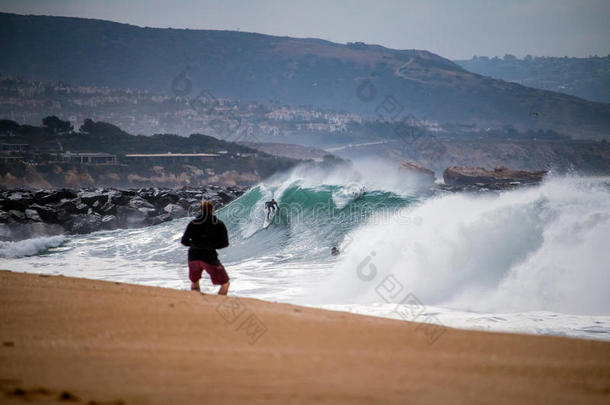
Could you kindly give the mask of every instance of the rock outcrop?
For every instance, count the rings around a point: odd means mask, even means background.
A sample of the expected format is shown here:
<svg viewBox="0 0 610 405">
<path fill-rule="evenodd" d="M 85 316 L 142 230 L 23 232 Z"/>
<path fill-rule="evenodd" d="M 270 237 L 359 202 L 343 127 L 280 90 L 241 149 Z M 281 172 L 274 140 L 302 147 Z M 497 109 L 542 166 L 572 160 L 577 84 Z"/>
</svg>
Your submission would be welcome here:
<svg viewBox="0 0 610 405">
<path fill-rule="evenodd" d="M 201 189 L 188 189 L 172 190 L 153 188 L 124 190 L 116 189 L 78 190 L 63 189 L 59 190 L 10 190 L 0 191 L 0 240 L 17 240 L 36 236 L 62 233 L 83 234 L 101 230 L 109 230 L 121 228 L 132 228 L 158 224 L 187 216 L 198 212 L 201 199 L 212 200 L 217 208 L 221 207 L 244 193 L 244 188 L 234 187 L 209 186 Z"/>
<path fill-rule="evenodd" d="M 475 168 L 471 167 L 455 166 L 446 169 L 443 174 L 444 181 L 446 186 L 453 187 L 475 186 L 475 187 L 491 189 L 504 189 L 513 188 L 525 184 L 536 184 L 542 181 L 548 172 L 544 171 L 533 171 L 511 170 L 504 166 L 497 167 L 492 170 L 488 170 L 480 167 Z"/>
</svg>

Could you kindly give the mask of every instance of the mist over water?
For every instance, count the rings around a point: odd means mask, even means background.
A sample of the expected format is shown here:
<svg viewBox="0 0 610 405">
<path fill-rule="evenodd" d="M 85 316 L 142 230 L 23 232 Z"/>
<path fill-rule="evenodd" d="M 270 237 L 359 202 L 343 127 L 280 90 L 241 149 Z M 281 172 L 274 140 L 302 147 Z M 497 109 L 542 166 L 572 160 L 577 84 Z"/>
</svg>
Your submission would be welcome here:
<svg viewBox="0 0 610 405">
<path fill-rule="evenodd" d="M 610 251 L 607 247 L 610 234 L 609 184 L 607 179 L 584 179 L 575 177 L 551 179 L 539 187 L 502 193 L 498 195 L 480 195 L 454 194 L 431 198 L 422 203 L 404 208 L 392 221 L 379 223 L 372 221 L 348 234 L 352 240 L 336 269 L 333 282 L 344 286 L 337 292 L 340 302 L 379 302 L 376 282 L 363 282 L 357 275 L 356 269 L 368 258 L 378 282 L 391 275 L 427 304 L 478 312 L 549 311 L 566 313 L 610 315 L 610 300 L 607 293 L 610 286 Z M 418 218 L 415 222 L 401 219 Z"/>
<path fill-rule="evenodd" d="M 369 161 L 331 171 L 304 166 L 261 183 L 217 213 L 229 230 L 231 246 L 218 252 L 232 279 L 231 292 L 236 295 L 324 307 L 398 318 L 394 310 L 409 292 L 415 296 L 447 326 L 610 338 L 610 300 L 606 294 L 610 287 L 610 250 L 607 242 L 610 238 L 610 178 L 559 177 L 549 179 L 539 186 L 495 194 L 465 194 L 433 192 L 413 177 L 383 163 Z M 89 235 L 34 239 L 0 246 L 4 269 L 111 280 L 184 289 L 188 288 L 186 249 L 178 243 L 188 218 L 148 228 L 99 232 Z M 274 197 L 281 206 L 270 227 L 263 230 L 264 202 Z M 401 288 L 387 294 L 388 279 Z M 339 246 L 340 256 L 330 256 L 332 246 Z M 205 279 L 201 286 L 211 293 L 215 291 Z"/>
</svg>

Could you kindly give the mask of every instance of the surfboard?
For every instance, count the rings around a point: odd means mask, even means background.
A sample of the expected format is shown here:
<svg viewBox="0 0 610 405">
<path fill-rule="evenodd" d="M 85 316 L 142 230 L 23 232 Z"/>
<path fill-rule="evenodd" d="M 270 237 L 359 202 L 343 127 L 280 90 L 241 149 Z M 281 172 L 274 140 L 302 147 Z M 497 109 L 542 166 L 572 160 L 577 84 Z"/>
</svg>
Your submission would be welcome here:
<svg viewBox="0 0 610 405">
<path fill-rule="evenodd" d="M 266 215 L 264 223 L 263 225 L 263 229 L 266 229 L 273 221 L 276 211 L 274 210 L 273 209 L 268 218 L 267 217 Z"/>
</svg>

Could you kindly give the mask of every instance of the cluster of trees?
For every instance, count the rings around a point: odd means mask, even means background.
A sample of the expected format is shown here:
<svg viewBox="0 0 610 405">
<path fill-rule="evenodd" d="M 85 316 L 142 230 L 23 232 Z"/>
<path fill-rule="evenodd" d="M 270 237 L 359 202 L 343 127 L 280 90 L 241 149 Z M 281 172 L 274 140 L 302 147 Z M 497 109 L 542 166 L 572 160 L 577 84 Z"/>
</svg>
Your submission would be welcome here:
<svg viewBox="0 0 610 405">
<path fill-rule="evenodd" d="M 209 136 L 201 134 L 193 134 L 188 137 L 184 137 L 172 134 L 158 134 L 150 136 L 138 135 L 131 135 L 114 124 L 86 119 L 76 132 L 69 121 L 63 120 L 55 116 L 47 116 L 42 121 L 42 126 L 21 125 L 13 120 L 0 120 L 0 138 L 3 142 L 29 144 L 39 152 L 63 150 L 69 150 L 73 152 L 104 152 L 117 154 L 130 153 L 194 153 L 226 151 L 230 154 L 241 153 L 255 153 L 253 149 L 234 143 L 225 141 Z"/>
<path fill-rule="evenodd" d="M 73 132 L 74 128 L 70 121 L 62 120 L 56 116 L 54 115 L 43 118 L 42 122 L 43 126 L 48 132 L 59 135 Z M 123 132 L 117 126 L 103 122 L 95 122 L 88 117 L 79 128 L 79 132 L 85 134 L 91 134 L 97 132 L 116 132 L 118 131 Z"/>
<path fill-rule="evenodd" d="M 43 126 L 50 132 L 57 134 L 63 134 L 68 133 L 73 131 L 73 125 L 68 121 L 61 120 L 57 116 L 53 115 L 54 116 L 49 116 L 45 117 L 42 121 Z"/>
</svg>

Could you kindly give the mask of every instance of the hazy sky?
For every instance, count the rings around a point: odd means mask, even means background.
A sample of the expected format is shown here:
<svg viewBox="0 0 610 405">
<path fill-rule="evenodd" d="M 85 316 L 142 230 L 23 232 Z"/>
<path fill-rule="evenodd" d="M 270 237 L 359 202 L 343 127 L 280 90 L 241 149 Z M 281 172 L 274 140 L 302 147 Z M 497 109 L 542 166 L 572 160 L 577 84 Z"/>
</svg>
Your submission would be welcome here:
<svg viewBox="0 0 610 405">
<path fill-rule="evenodd" d="M 18 13 L 98 18 L 142 26 L 205 29 L 220 29 L 237 30 L 285 36 L 322 38 L 341 43 L 360 41 L 401 49 L 426 49 L 452 59 L 469 58 L 474 55 L 499 56 L 509 53 L 520 57 L 530 54 L 538 56 L 587 56 L 596 54 L 603 56 L 610 54 L 610 0 L 368 0 L 311 0 L 307 1 L 285 0 L 198 0 L 176 1 L 140 0 L 0 0 L 0 11 Z"/>
</svg>

